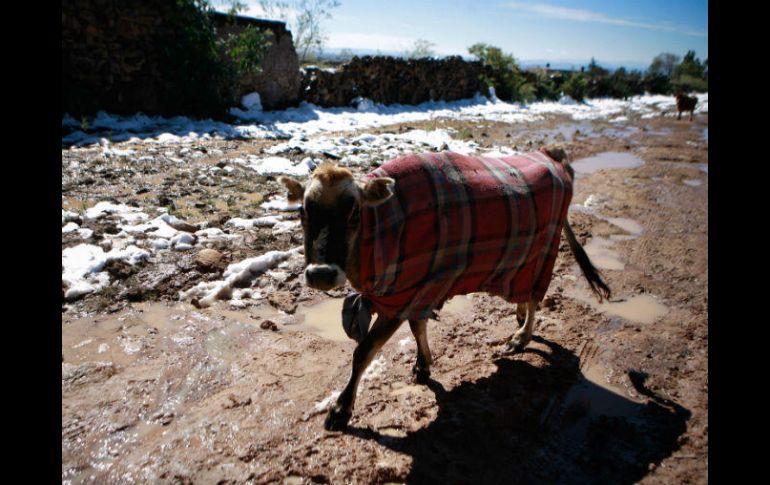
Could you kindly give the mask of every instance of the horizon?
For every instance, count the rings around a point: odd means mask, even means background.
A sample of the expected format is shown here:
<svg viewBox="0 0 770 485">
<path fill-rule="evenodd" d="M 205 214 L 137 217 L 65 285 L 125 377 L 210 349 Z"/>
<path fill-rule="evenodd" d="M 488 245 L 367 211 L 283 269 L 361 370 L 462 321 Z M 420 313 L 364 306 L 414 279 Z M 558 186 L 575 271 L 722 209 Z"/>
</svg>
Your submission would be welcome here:
<svg viewBox="0 0 770 485">
<path fill-rule="evenodd" d="M 384 55 L 402 56 L 414 48 L 414 42 L 421 38 L 431 43 L 436 57 L 455 55 L 470 57 L 467 48 L 478 42 L 495 46 L 512 55 L 522 67 L 547 63 L 556 66 L 585 66 L 593 59 L 604 68 L 646 69 L 657 55 L 670 52 L 682 58 L 691 49 L 701 61 L 708 59 L 708 2 L 696 0 L 633 2 L 612 2 L 608 0 L 582 0 L 568 3 L 552 0 L 541 2 L 515 2 L 503 0 L 427 0 L 423 2 L 393 0 L 385 10 L 374 0 L 358 0 L 354 2 L 345 2 L 331 11 L 331 18 L 323 21 L 322 26 L 327 38 L 323 53 L 338 52 L 343 49 L 374 54 L 379 51 Z M 271 15 L 262 8 L 258 0 L 246 0 L 241 15 L 286 21 L 290 31 L 296 12 L 289 9 L 282 15 Z M 225 2 L 221 1 L 213 8 L 226 11 Z"/>
</svg>

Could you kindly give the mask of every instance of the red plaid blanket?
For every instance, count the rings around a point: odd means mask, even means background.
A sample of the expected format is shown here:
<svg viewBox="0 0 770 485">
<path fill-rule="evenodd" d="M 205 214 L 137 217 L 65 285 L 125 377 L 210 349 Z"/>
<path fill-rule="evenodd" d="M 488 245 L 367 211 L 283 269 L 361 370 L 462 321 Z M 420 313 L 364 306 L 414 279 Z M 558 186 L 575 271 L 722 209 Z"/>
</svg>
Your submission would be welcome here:
<svg viewBox="0 0 770 485">
<path fill-rule="evenodd" d="M 511 303 L 542 299 L 550 283 L 561 231 L 572 196 L 572 184 L 562 164 L 553 160 L 542 152 L 499 158 L 466 156 L 450 152 L 408 155 L 388 162 L 370 174 L 370 178 L 385 176 L 395 179 L 394 196 L 380 206 L 362 210 L 362 229 L 360 279 L 364 297 L 371 301 L 374 311 L 383 316 L 404 319 L 430 318 L 451 296 L 481 291 L 499 295 Z"/>
</svg>

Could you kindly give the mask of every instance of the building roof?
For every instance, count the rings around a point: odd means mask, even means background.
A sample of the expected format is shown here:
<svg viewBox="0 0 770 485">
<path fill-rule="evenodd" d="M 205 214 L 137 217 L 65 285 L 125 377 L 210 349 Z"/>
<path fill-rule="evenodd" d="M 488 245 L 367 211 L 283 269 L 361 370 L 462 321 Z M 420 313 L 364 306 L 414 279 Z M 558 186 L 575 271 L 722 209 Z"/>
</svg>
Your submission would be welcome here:
<svg viewBox="0 0 770 485">
<path fill-rule="evenodd" d="M 212 11 L 211 15 L 215 22 L 220 22 L 224 23 L 234 17 L 235 25 L 254 25 L 284 28 L 286 28 L 286 22 L 274 20 L 262 19 L 240 15 L 235 15 L 233 16 L 227 13 Z"/>
</svg>

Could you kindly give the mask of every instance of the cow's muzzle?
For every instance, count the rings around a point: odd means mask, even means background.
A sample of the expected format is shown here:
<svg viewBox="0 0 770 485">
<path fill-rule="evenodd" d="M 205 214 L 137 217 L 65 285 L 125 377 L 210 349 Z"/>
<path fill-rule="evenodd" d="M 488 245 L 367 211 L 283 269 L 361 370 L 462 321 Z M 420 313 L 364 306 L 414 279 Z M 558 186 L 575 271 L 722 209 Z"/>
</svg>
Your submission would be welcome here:
<svg viewBox="0 0 770 485">
<path fill-rule="evenodd" d="M 310 264 L 305 271 L 305 277 L 308 286 L 315 289 L 324 290 L 329 290 L 344 285 L 346 278 L 345 272 L 336 264 L 326 265 L 328 264 Z"/>
</svg>

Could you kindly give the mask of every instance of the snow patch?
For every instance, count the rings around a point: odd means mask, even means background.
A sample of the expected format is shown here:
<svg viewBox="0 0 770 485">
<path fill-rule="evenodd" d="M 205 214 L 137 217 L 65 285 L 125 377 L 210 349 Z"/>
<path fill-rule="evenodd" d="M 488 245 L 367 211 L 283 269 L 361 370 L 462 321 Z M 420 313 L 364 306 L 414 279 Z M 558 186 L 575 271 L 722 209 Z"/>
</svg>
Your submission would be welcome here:
<svg viewBox="0 0 770 485">
<path fill-rule="evenodd" d="M 260 274 L 275 267 L 282 262 L 286 260 L 291 256 L 300 252 L 303 247 L 297 247 L 287 251 L 270 251 L 260 256 L 248 259 L 229 265 L 223 274 L 224 280 L 208 282 L 202 282 L 190 289 L 180 293 L 180 300 L 198 300 L 198 307 L 209 307 L 217 300 L 231 299 L 233 295 L 233 289 L 237 287 L 249 286 L 255 278 Z"/>
</svg>

